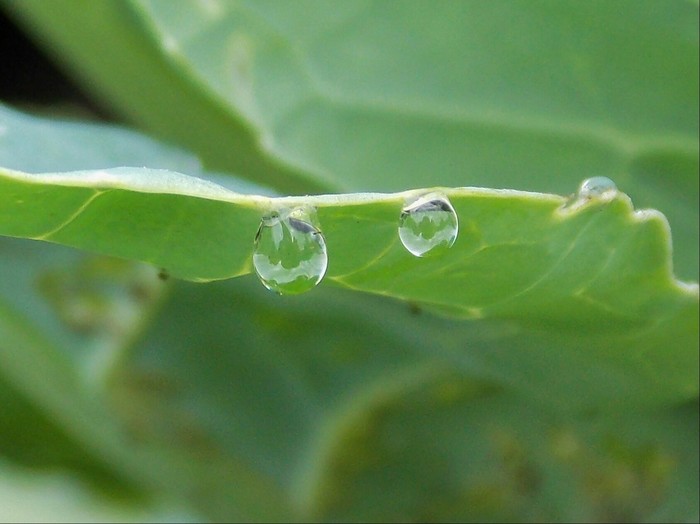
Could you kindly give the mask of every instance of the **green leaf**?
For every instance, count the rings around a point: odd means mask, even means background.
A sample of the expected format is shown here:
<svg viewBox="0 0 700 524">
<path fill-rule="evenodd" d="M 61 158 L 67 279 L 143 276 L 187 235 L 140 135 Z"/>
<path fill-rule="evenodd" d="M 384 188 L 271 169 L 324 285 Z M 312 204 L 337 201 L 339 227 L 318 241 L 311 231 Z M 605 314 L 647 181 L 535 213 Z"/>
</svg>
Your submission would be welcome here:
<svg viewBox="0 0 700 524">
<path fill-rule="evenodd" d="M 485 332 L 472 323 L 453 322 L 395 306 L 381 297 L 360 297 L 327 286 L 292 302 L 260 291 L 252 279 L 237 279 L 205 285 L 177 282 L 171 299 L 150 331 L 111 384 L 116 406 L 136 440 L 175 450 L 193 462 L 224 463 L 232 457 L 264 474 L 289 503 L 288 521 L 477 521 L 549 520 L 562 521 L 672 520 L 690 518 L 697 510 L 697 404 L 659 411 L 609 411 L 609 403 L 582 415 L 572 410 L 553 410 L 464 375 L 439 355 L 450 346 L 459 348 L 474 374 L 475 362 L 501 344 L 513 368 L 525 360 L 512 340 L 529 336 L 522 333 L 504 339 L 502 331 Z M 581 395 L 573 369 L 562 371 L 544 356 L 538 370 L 526 369 L 531 388 L 544 388 L 550 397 Z M 219 484 L 196 507 L 215 520 L 226 520 L 227 502 Z M 607 362 L 608 375 L 596 374 L 596 387 L 605 389 L 609 401 L 611 386 L 624 388 L 629 368 L 617 375 Z M 586 363 L 578 373 L 592 372 Z M 534 341 L 530 354 L 540 349 Z"/>
<path fill-rule="evenodd" d="M 427 8 L 419 3 L 120 2 L 104 0 L 82 3 L 5 2 L 92 85 L 136 122 L 198 152 L 208 168 L 227 170 L 287 192 L 352 189 L 394 191 L 441 184 L 460 215 L 458 242 L 443 257 L 416 259 L 401 248 L 396 229 L 406 194 L 270 198 L 232 177 L 217 188 L 192 158 L 131 133 L 100 126 L 51 123 L 0 110 L 0 178 L 0 234 L 33 236 L 155 263 L 184 278 L 212 280 L 249 272 L 253 238 L 264 213 L 279 205 L 314 204 L 331 259 L 325 282 L 304 297 L 276 297 L 249 277 L 204 284 L 161 282 L 154 267 L 88 255 L 44 242 L 0 238 L 0 396 L 10 404 L 0 415 L 0 452 L 26 458 L 42 445 L 40 430 L 57 440 L 37 462 L 76 468 L 152 497 L 175 500 L 212 520 L 445 521 L 449 520 L 682 521 L 698 519 L 697 403 L 667 406 L 698 395 L 698 288 L 673 279 L 669 231 L 663 215 L 635 210 L 622 192 L 563 209 L 564 195 L 589 175 L 609 175 L 638 206 L 661 209 L 673 225 L 676 272 L 684 279 L 697 279 L 697 2 L 574 2 L 444 3 Z M 549 194 L 454 188 L 467 185 L 541 191 Z M 29 438 L 12 425 L 14 413 L 24 413 Z"/>
<path fill-rule="evenodd" d="M 537 515 L 556 520 L 610 520 L 619 514 L 636 521 L 640 515 L 660 515 L 659 520 L 685 519 L 693 513 L 693 487 L 697 485 L 696 407 L 664 412 L 598 414 L 594 410 L 581 419 L 572 414 L 535 406 L 486 384 L 467 379 L 433 352 L 451 339 L 488 351 L 488 332 L 481 344 L 472 327 L 398 308 L 384 299 L 358 296 L 324 286 L 302 301 L 282 301 L 245 278 L 203 285 L 176 283 L 169 300 L 142 342 L 131 348 L 105 388 L 85 392 L 103 403 L 101 410 L 120 426 L 124 456 L 103 456 L 117 468 L 129 456 L 148 470 L 160 495 L 186 503 L 213 520 L 401 520 L 413 514 L 434 520 L 483 521 Z M 6 238 L 10 252 L 32 249 L 59 268 L 70 262 L 60 247 Z M 241 507 L 240 490 L 262 477 L 266 486 L 247 507 Z M 34 362 L 49 374 L 56 370 L 36 358 Z M 87 420 L 105 424 L 94 412 Z M 99 449 L 105 441 L 95 438 L 91 445 Z M 93 432 L 76 433 L 91 440 Z M 17 358 L 11 351 L 0 358 Z"/>
<path fill-rule="evenodd" d="M 132 119 L 199 152 L 208 164 L 285 190 L 295 183 L 315 192 L 319 188 L 394 191 L 423 186 L 483 186 L 565 193 L 589 176 L 608 175 L 641 207 L 653 207 L 667 214 L 676 236 L 676 271 L 685 279 L 698 275 L 698 4 L 690 2 L 621 1 L 612 3 L 537 1 L 441 3 L 430 8 L 414 2 L 259 2 L 205 3 L 191 1 L 135 0 L 128 2 L 102 1 L 78 8 L 69 2 L 10 2 L 11 7 L 64 52 L 63 57 Z M 268 169 L 243 161 L 253 155 L 293 170 L 272 176 Z"/>
<path fill-rule="evenodd" d="M 4 3 L 15 13 L 32 16 L 32 23 L 45 24 L 49 38 L 56 38 L 61 60 L 73 56 L 79 57 L 78 73 L 86 78 L 89 84 L 96 82 L 106 95 L 120 103 L 127 116 L 167 139 L 188 146 L 206 161 L 207 167 L 212 170 L 230 170 L 257 174 L 251 179 L 264 183 L 274 183 L 279 189 L 291 191 L 324 187 L 306 175 L 261 154 L 250 127 L 230 114 L 194 79 L 183 75 L 178 65 L 169 63 L 160 49 L 152 45 L 147 28 L 128 3 L 108 0 L 97 0 L 85 4 L 75 11 L 76 4 L 58 2 L 33 5 L 9 2 Z M 97 69 L 109 74 L 96 78 L 89 73 Z M 180 126 L 178 122 L 186 122 L 187 126 Z M 34 9 L 31 15 L 25 9 Z"/>
<path fill-rule="evenodd" d="M 526 316 L 536 321 L 570 321 L 584 325 L 606 318 L 612 323 L 644 323 L 659 312 L 647 299 L 653 290 L 662 308 L 681 296 L 697 296 L 693 286 L 685 288 L 674 280 L 670 271 L 669 230 L 663 216 L 650 210 L 635 212 L 626 196 L 597 199 L 567 208 L 565 198 L 552 195 L 472 188 L 440 189 L 451 200 L 462 223 L 462 235 L 444 257 L 415 258 L 399 243 L 397 231 L 402 205 L 425 190 L 393 194 L 359 194 L 273 198 L 239 194 L 199 179 L 167 171 L 135 167 L 70 173 L 32 174 L 1 170 L 0 232 L 4 235 L 56 242 L 115 256 L 140 260 L 166 268 L 174 276 L 201 282 L 250 274 L 254 235 L 263 214 L 285 207 L 313 206 L 317 210 L 332 258 L 327 279 L 345 286 L 443 307 L 463 317 L 478 318 Z"/>
<path fill-rule="evenodd" d="M 197 521 L 185 512 L 179 512 L 166 508 L 149 509 L 135 508 L 120 500 L 97 494 L 68 475 L 57 473 L 42 473 L 18 468 L 0 460 L 0 519 L 4 522 L 146 522 L 192 522 Z"/>
<path fill-rule="evenodd" d="M 360 194 L 274 198 L 235 193 L 204 180 L 164 170 L 124 168 L 53 174 L 30 174 L 0 169 L 0 234 L 52 241 L 115 256 L 148 262 L 186 280 L 206 281 L 243 275 L 252 272 L 253 240 L 262 216 L 277 207 L 315 206 L 331 259 L 324 283 L 392 297 L 460 318 L 479 319 L 485 325 L 475 332 L 484 345 L 493 347 L 476 360 L 460 344 L 441 351 L 467 365 L 543 398 L 550 395 L 559 374 L 554 374 L 535 386 L 525 377 L 546 363 L 571 376 L 584 394 L 552 398 L 554 402 L 581 404 L 619 403 L 641 404 L 691 396 L 697 393 L 697 286 L 676 282 L 671 272 L 668 224 L 657 211 L 634 211 L 627 196 L 613 192 L 596 198 L 569 203 L 560 196 L 512 191 L 467 188 L 442 190 L 450 197 L 462 226 L 456 244 L 440 257 L 416 258 L 406 251 L 397 237 L 398 220 L 404 201 L 416 192 L 397 194 Z M 511 359 L 502 354 L 502 347 L 512 352 Z M 596 384 L 602 374 L 607 387 Z M 482 341 L 494 336 L 494 343 Z"/>
<path fill-rule="evenodd" d="M 182 500 L 202 483 L 221 482 L 226 488 L 227 516 L 238 519 L 279 520 L 286 512 L 267 494 L 268 504 L 250 511 L 251 501 L 258 501 L 267 489 L 253 473 L 242 478 L 236 461 L 228 461 L 217 470 L 203 464 L 194 465 L 155 447 L 135 447 L 105 397 L 105 386 L 163 301 L 165 288 L 153 268 L 121 260 L 92 257 L 68 249 L 41 243 L 0 237 L 0 394 L 4 404 L 0 421 L 0 454 L 37 467 L 67 468 L 112 494 L 128 494 L 127 507 L 139 509 L 152 498 Z M 161 167 L 199 167 L 193 158 L 131 132 L 105 126 L 48 122 L 26 117 L 0 106 L 0 157 L 3 163 L 26 169 L 39 169 L 48 159 L 35 153 L 44 150 L 56 165 L 70 168 L 138 162 Z"/>
</svg>

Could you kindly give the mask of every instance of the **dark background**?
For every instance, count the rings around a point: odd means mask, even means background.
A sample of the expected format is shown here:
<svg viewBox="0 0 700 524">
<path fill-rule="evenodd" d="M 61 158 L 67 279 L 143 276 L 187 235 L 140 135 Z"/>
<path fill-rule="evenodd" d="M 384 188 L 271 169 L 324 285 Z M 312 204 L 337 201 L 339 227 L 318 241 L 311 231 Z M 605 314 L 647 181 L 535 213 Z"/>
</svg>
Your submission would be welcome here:
<svg viewBox="0 0 700 524">
<path fill-rule="evenodd" d="M 0 101 L 19 109 L 40 112 L 51 109 L 70 114 L 74 111 L 82 116 L 87 115 L 104 120 L 115 120 L 114 116 L 69 79 L 66 73 L 54 64 L 47 55 L 34 44 L 26 35 L 23 29 L 0 8 Z"/>
</svg>

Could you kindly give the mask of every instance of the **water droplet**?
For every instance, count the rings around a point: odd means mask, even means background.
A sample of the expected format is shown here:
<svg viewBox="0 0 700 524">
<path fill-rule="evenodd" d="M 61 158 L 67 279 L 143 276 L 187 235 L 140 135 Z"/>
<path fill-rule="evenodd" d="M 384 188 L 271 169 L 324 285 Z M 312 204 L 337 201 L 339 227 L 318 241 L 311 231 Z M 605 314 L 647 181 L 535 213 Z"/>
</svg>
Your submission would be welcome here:
<svg viewBox="0 0 700 524">
<path fill-rule="evenodd" d="M 559 211 L 563 213 L 570 213 L 575 212 L 586 206 L 592 202 L 601 202 L 605 203 L 611 201 L 617 196 L 618 192 L 616 184 L 609 178 L 601 176 L 585 179 L 580 185 L 576 193 L 571 195 L 564 204 L 560 207 Z"/>
<path fill-rule="evenodd" d="M 317 226 L 313 209 L 307 208 L 297 208 L 293 210 L 280 210 L 263 217 L 255 238 L 253 265 L 258 276 L 265 287 L 279 294 L 291 295 L 305 292 L 316 286 L 322 279 L 327 269 L 328 261 L 325 238 Z"/>
<path fill-rule="evenodd" d="M 588 199 L 597 198 L 611 194 L 610 195 L 617 192 L 617 185 L 610 179 L 603 176 L 599 176 L 585 179 L 581 184 L 576 195 L 580 199 Z"/>
<path fill-rule="evenodd" d="M 438 255 L 444 252 L 454 244 L 458 233 L 458 221 L 457 214 L 446 196 L 439 193 L 429 193 L 418 198 L 404 207 L 401 212 L 399 226 L 399 236 L 405 248 L 412 254 L 418 257 Z"/>
</svg>

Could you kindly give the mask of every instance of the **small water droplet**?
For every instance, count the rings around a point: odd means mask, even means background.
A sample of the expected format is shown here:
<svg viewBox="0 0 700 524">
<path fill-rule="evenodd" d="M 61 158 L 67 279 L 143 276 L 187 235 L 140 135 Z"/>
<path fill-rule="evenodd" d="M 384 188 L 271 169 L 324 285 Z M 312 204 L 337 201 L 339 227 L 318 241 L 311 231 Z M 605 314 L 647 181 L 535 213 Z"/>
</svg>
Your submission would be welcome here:
<svg viewBox="0 0 700 524">
<path fill-rule="evenodd" d="M 560 207 L 559 211 L 563 213 L 570 213 L 575 212 L 586 206 L 592 202 L 606 203 L 614 199 L 618 193 L 617 185 L 609 178 L 602 176 L 587 178 L 580 184 L 577 192 L 569 196 L 566 202 Z"/>
<path fill-rule="evenodd" d="M 303 293 L 315 287 L 322 279 L 327 269 L 328 261 L 325 238 L 317 226 L 313 209 L 307 208 L 299 208 L 292 210 L 279 210 L 263 217 L 255 238 L 253 262 L 256 273 L 265 287 L 279 294 L 289 295 Z"/>
<path fill-rule="evenodd" d="M 597 198 L 617 192 L 617 185 L 610 179 L 603 176 L 599 176 L 585 179 L 580 185 L 576 195 L 580 199 L 588 199 Z"/>
<path fill-rule="evenodd" d="M 457 214 L 446 196 L 440 193 L 429 193 L 418 198 L 404 207 L 401 212 L 399 224 L 399 236 L 405 248 L 412 254 L 418 257 L 438 255 L 444 252 L 454 244 L 458 233 L 458 221 Z"/>
</svg>

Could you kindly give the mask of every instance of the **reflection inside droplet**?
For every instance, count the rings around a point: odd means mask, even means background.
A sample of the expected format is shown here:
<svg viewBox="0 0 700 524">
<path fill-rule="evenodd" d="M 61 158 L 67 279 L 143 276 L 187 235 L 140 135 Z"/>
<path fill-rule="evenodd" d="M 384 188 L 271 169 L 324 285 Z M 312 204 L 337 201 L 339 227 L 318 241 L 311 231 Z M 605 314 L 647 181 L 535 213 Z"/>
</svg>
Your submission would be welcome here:
<svg viewBox="0 0 700 524">
<path fill-rule="evenodd" d="M 418 257 L 438 255 L 450 248 L 455 242 L 458 232 L 458 221 L 457 214 L 446 196 L 440 193 L 430 193 L 418 198 L 404 207 L 401 213 L 399 223 L 399 236 L 405 248 L 412 254 Z"/>
<path fill-rule="evenodd" d="M 617 185 L 610 179 L 603 176 L 598 176 L 596 177 L 588 178 L 581 183 L 577 192 L 576 197 L 582 199 L 588 199 L 602 197 L 602 196 L 617 192 Z"/>
<path fill-rule="evenodd" d="M 322 279 L 327 269 L 328 261 L 325 238 L 315 223 L 315 212 L 309 208 L 298 208 L 294 210 L 282 210 L 263 217 L 255 238 L 253 265 L 259 278 L 265 287 L 279 294 L 291 295 L 305 292 L 316 286 Z"/>
</svg>

